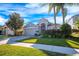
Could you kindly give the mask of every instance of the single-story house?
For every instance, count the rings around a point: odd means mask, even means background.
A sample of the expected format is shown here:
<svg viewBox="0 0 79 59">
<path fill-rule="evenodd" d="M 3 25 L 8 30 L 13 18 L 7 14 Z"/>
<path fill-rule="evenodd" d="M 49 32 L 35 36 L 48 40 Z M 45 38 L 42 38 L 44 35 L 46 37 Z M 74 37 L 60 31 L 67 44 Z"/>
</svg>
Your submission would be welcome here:
<svg viewBox="0 0 79 59">
<path fill-rule="evenodd" d="M 34 24 L 31 22 L 27 23 L 25 27 L 24 28 L 24 35 L 33 35 L 37 34 L 42 30 L 47 30 L 54 29 L 55 28 L 55 24 L 50 23 L 47 19 L 43 18 L 39 20 L 38 24 Z M 60 24 L 56 24 L 57 29 L 60 29 L 61 25 Z"/>
</svg>

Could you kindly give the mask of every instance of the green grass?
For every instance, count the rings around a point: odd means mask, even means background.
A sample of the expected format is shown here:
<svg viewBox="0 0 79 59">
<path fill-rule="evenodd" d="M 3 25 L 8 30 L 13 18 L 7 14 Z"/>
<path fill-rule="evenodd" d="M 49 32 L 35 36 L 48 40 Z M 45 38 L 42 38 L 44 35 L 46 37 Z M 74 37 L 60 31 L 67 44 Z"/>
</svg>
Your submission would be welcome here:
<svg viewBox="0 0 79 59">
<path fill-rule="evenodd" d="M 0 40 L 2 40 L 9 37 L 15 37 L 17 36 L 12 36 L 4 35 L 0 35 Z"/>
<path fill-rule="evenodd" d="M 79 37 L 79 33 L 72 33 L 71 36 L 75 37 Z"/>
<path fill-rule="evenodd" d="M 5 45 L 0 45 L 0 56 L 46 56 L 47 54 L 46 55 L 43 51 L 33 48 L 29 48 L 17 46 Z"/>
<path fill-rule="evenodd" d="M 0 38 L 7 38 L 9 36 L 1 35 L 0 34 Z"/>
<path fill-rule="evenodd" d="M 0 35 L 0 40 L 5 39 L 3 38 L 8 38 L 8 36 L 2 35 Z"/>
<path fill-rule="evenodd" d="M 73 40 L 66 40 L 66 41 L 70 46 L 70 47 L 79 49 L 79 39 L 75 39 Z"/>
<path fill-rule="evenodd" d="M 70 40 L 67 39 L 66 41 L 69 45 L 70 47 L 79 49 L 79 33 L 77 32 L 78 33 L 73 33 L 70 35 L 74 37 L 74 38 Z"/>
<path fill-rule="evenodd" d="M 34 43 L 39 44 L 43 44 L 50 45 L 61 46 L 65 47 L 78 48 L 79 50 L 79 39 L 72 39 L 74 40 L 67 39 L 63 39 L 51 38 L 30 38 L 26 39 L 17 41 L 20 42 L 28 43 L 32 43 L 36 44 Z"/>
<path fill-rule="evenodd" d="M 48 55 L 52 56 L 50 55 L 55 56 L 63 56 L 67 54 L 55 53 L 57 52 L 52 52 L 41 50 L 40 50 L 33 48 L 29 48 L 18 46 L 6 45 L 0 45 L 0 56 L 50 56 Z"/>
<path fill-rule="evenodd" d="M 50 45 L 61 46 L 68 47 L 69 46 L 65 39 L 61 39 L 53 38 L 27 38 L 29 39 L 19 40 L 18 42 L 31 43 L 32 43 L 45 44 Z"/>
</svg>

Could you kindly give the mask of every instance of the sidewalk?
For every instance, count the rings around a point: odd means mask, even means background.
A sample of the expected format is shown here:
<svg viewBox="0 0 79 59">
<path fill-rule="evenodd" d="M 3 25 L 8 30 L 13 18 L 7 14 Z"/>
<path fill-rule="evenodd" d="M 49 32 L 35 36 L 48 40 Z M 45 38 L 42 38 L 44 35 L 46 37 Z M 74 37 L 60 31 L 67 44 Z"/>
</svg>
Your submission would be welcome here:
<svg viewBox="0 0 79 59">
<path fill-rule="evenodd" d="M 8 40 L 10 40 L 10 38 L 6 38 L 8 39 L 2 40 L 0 41 L 0 45 L 5 44 L 7 44 Z"/>
</svg>

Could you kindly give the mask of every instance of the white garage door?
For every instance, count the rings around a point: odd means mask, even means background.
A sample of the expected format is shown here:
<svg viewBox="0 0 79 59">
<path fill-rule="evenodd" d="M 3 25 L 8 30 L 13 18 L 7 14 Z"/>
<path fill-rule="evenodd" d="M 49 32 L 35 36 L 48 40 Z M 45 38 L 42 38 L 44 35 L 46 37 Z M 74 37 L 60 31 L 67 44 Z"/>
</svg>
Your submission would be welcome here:
<svg viewBox="0 0 79 59">
<path fill-rule="evenodd" d="M 37 33 L 38 29 L 37 27 L 30 27 L 25 30 L 25 35 L 35 35 Z"/>
</svg>

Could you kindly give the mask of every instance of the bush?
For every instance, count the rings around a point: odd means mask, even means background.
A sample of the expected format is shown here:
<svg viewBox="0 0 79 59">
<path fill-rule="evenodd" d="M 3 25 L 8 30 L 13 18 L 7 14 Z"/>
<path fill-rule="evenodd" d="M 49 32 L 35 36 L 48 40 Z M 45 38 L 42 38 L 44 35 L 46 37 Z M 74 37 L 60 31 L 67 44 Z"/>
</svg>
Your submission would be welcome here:
<svg viewBox="0 0 79 59">
<path fill-rule="evenodd" d="M 69 37 L 72 32 L 71 26 L 68 24 L 66 23 L 62 25 L 60 29 L 61 29 L 63 37 L 64 36 L 65 37 Z"/>
<path fill-rule="evenodd" d="M 54 30 L 56 29 L 49 30 L 45 30 L 41 32 L 43 36 L 43 37 L 47 37 L 58 38 L 65 38 L 69 37 L 72 32 L 71 26 L 68 24 L 63 24 L 60 29 Z"/>
<path fill-rule="evenodd" d="M 53 29 L 54 30 L 44 30 L 42 33 L 43 37 L 48 37 L 57 38 L 61 38 L 62 36 L 62 31 L 58 29 L 57 30 Z"/>
</svg>

